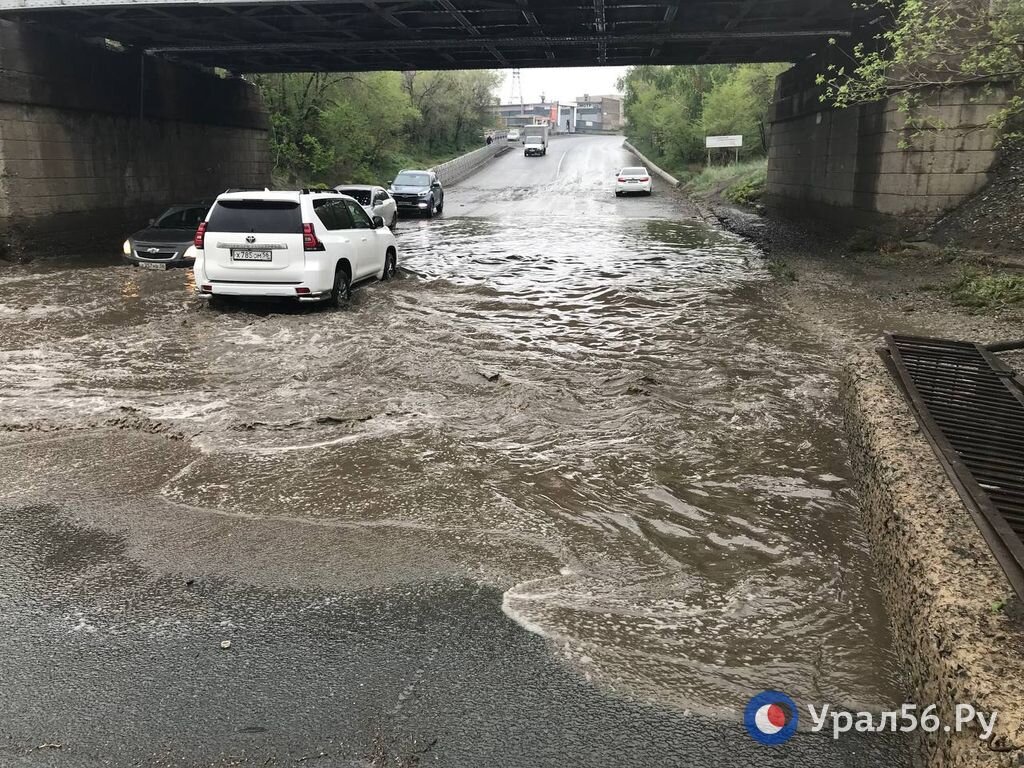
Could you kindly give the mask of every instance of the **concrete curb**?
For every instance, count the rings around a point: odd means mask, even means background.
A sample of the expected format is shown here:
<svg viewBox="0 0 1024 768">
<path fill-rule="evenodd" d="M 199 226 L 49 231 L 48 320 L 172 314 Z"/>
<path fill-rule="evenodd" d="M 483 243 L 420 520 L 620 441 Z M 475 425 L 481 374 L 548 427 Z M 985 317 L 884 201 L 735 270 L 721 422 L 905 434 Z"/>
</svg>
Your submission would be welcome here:
<svg viewBox="0 0 1024 768">
<path fill-rule="evenodd" d="M 942 724 L 955 724 L 955 704 L 969 704 L 986 715 L 999 712 L 991 738 L 982 742 L 976 721 L 962 733 L 918 733 L 920 756 L 923 765 L 964 768 L 1003 768 L 1020 765 L 1024 751 L 1024 611 L 968 512 L 941 468 L 904 399 L 877 356 L 864 353 L 846 365 L 841 383 L 841 400 L 854 469 L 858 475 L 868 537 L 896 647 L 909 678 L 910 693 L 919 713 L 932 704 Z"/>
<path fill-rule="evenodd" d="M 677 187 L 681 186 L 681 182 L 655 164 L 632 145 L 628 141 L 624 141 L 623 147 L 633 154 L 644 163 L 649 170 L 657 175 L 672 186 Z"/>
</svg>

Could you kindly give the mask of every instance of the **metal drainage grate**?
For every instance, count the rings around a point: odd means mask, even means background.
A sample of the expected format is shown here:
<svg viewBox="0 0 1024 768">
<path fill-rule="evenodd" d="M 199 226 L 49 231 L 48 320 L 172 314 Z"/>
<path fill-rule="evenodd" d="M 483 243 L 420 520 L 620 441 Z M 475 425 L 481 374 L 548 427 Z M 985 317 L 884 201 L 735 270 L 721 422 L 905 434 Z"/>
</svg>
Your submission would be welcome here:
<svg viewBox="0 0 1024 768">
<path fill-rule="evenodd" d="M 886 334 L 886 347 L 879 352 L 913 407 L 915 414 L 935 452 L 1018 595 L 1024 600 L 1024 389 L 1009 368 L 992 352 L 1024 347 L 1024 341 L 985 346 L 968 342 Z"/>
</svg>

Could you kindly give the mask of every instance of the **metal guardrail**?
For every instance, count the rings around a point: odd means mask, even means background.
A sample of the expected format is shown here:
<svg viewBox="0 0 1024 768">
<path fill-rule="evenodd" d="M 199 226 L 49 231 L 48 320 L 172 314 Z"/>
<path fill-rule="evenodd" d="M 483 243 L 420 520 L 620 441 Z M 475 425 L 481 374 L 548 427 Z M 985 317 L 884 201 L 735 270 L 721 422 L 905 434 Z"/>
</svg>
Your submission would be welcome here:
<svg viewBox="0 0 1024 768">
<path fill-rule="evenodd" d="M 1024 600 L 1024 386 L 992 351 L 1021 348 L 1021 341 L 985 346 L 967 342 L 886 334 L 886 346 L 878 351 L 910 403 L 924 433 L 1016 593 Z"/>
<path fill-rule="evenodd" d="M 506 132 L 495 132 L 492 143 L 483 147 L 432 168 L 443 185 L 453 184 L 469 176 L 496 156 L 509 150 Z"/>
</svg>

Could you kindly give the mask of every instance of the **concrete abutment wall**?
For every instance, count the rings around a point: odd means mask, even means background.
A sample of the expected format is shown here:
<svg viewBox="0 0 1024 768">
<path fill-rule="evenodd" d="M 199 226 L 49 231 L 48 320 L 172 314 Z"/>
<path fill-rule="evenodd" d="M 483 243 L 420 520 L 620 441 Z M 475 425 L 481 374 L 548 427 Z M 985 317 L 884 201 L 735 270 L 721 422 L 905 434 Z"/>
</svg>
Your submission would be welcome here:
<svg viewBox="0 0 1024 768">
<path fill-rule="evenodd" d="M 269 122 L 255 87 L 237 78 L 226 79 L 133 52 L 120 52 L 12 22 L 0 22 L 0 248 L 10 251 L 39 250 L 65 244 L 81 247 L 84 240 L 116 248 L 125 234 L 168 204 L 210 197 L 228 187 L 265 186 L 270 181 Z"/>
<path fill-rule="evenodd" d="M 907 118 L 893 99 L 842 109 L 833 109 L 821 101 L 822 91 L 814 79 L 827 63 L 822 57 L 815 57 L 783 73 L 776 82 L 776 97 L 772 106 L 766 199 L 770 206 L 784 213 L 818 217 L 846 224 L 876 227 L 897 231 L 912 229 L 931 222 L 982 188 L 997 157 L 997 135 L 987 124 L 988 118 L 1005 104 L 1009 93 L 1002 85 L 963 86 L 924 96 L 920 115 L 938 128 L 914 136 L 907 126 Z"/>
</svg>

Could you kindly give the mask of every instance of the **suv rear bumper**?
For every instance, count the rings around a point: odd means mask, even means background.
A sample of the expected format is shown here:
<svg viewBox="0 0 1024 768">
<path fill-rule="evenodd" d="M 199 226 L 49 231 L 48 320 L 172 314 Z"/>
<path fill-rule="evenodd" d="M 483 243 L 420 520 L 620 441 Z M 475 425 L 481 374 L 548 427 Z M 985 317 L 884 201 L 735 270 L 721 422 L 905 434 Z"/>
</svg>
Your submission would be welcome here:
<svg viewBox="0 0 1024 768">
<path fill-rule="evenodd" d="M 328 299 L 333 288 L 334 273 L 332 264 L 329 270 L 327 264 L 307 259 L 306 266 L 302 273 L 302 280 L 295 282 L 273 282 L 239 281 L 210 279 L 206 274 L 204 256 L 197 255 L 193 271 L 197 296 L 204 298 L 214 296 L 293 299 L 303 302 L 316 302 Z"/>
<path fill-rule="evenodd" d="M 215 282 L 208 282 L 197 285 L 197 295 L 201 298 L 208 298 L 215 296 L 294 299 L 303 302 L 316 302 L 325 300 L 330 297 L 330 291 L 312 291 L 308 286 L 288 284 L 221 283 Z"/>
</svg>

